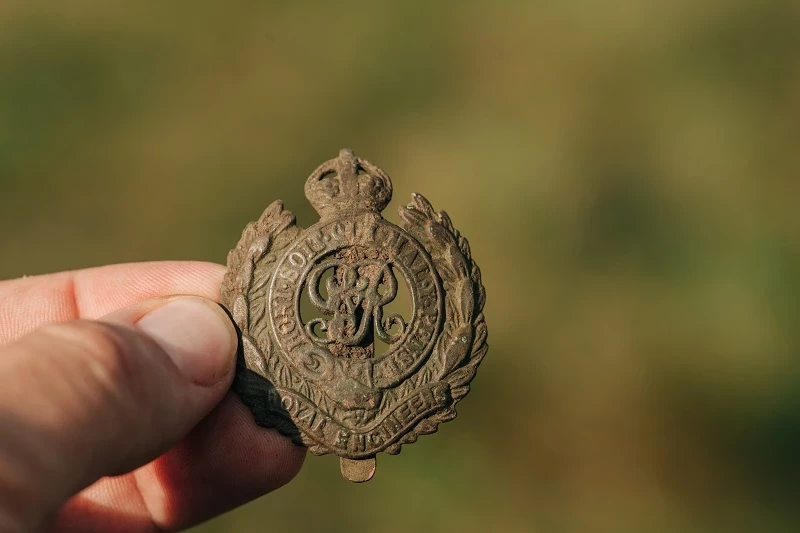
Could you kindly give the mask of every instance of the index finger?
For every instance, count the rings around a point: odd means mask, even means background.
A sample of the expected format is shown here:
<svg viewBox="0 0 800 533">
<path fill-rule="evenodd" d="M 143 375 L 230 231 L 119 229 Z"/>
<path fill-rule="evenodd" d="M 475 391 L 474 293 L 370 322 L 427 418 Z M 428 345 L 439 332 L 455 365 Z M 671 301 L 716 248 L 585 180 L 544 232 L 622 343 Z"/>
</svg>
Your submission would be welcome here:
<svg viewBox="0 0 800 533">
<path fill-rule="evenodd" d="M 166 261 L 123 264 L 24 278 L 0 282 L 0 345 L 12 341 L 44 324 L 69 321 L 77 318 L 96 319 L 141 300 L 174 294 L 197 295 L 217 301 L 219 297 L 219 287 L 225 272 L 225 267 L 212 263 L 188 261 Z"/>
</svg>

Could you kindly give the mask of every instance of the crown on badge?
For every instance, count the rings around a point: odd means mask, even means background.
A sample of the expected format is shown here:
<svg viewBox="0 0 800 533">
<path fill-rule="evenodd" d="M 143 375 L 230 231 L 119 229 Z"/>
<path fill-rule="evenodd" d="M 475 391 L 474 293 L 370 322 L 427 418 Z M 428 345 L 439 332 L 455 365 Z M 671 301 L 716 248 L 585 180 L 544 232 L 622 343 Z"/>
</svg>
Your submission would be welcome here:
<svg viewBox="0 0 800 533">
<path fill-rule="evenodd" d="M 356 157 L 351 149 L 341 149 L 338 157 L 322 164 L 310 175 L 305 186 L 306 197 L 322 218 L 348 211 L 372 211 L 381 213 L 392 199 L 392 186 L 390 178 L 383 170 L 363 159 Z"/>
</svg>

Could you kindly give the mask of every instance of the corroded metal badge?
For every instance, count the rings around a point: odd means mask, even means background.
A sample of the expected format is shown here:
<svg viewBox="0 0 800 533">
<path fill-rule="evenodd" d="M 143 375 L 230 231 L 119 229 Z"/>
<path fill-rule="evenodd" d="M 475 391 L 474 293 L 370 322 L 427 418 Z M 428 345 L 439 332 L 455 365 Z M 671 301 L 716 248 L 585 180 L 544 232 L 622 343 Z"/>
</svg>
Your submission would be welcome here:
<svg viewBox="0 0 800 533">
<path fill-rule="evenodd" d="M 483 310 L 485 295 L 479 268 L 472 259 L 468 242 L 453 226 L 446 212 L 436 212 L 425 198 L 414 194 L 411 204 L 401 209 L 402 228 L 386 221 L 380 214 L 392 198 L 392 184 L 386 172 L 344 149 L 337 158 L 324 163 L 312 173 L 304 186 L 307 198 L 320 215 L 320 221 L 306 230 L 295 225 L 295 216 L 278 201 L 269 206 L 259 220 L 247 226 L 237 247 L 228 256 L 228 272 L 221 288 L 222 302 L 229 308 L 242 334 L 242 351 L 234 387 L 261 426 L 274 427 L 317 455 L 334 454 L 340 457 L 343 476 L 353 481 L 368 481 L 374 473 L 376 453 L 398 454 L 402 444 L 415 442 L 419 435 L 434 433 L 438 425 L 456 417 L 455 404 L 469 392 L 469 384 L 487 350 Z M 401 303 L 400 292 L 407 294 L 405 311 L 390 312 Z"/>
</svg>

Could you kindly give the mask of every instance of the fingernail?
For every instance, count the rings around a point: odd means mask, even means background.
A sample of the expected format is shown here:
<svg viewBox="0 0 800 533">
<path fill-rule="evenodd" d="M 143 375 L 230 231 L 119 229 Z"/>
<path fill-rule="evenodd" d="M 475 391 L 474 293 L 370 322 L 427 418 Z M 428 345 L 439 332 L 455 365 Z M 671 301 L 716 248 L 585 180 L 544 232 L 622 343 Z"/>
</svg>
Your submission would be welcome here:
<svg viewBox="0 0 800 533">
<path fill-rule="evenodd" d="M 185 377 L 195 383 L 208 386 L 217 383 L 229 374 L 233 369 L 237 343 L 236 332 L 229 318 L 219 306 L 212 301 L 197 297 L 178 297 L 147 314 L 138 321 L 137 327 L 162 347 Z"/>
</svg>

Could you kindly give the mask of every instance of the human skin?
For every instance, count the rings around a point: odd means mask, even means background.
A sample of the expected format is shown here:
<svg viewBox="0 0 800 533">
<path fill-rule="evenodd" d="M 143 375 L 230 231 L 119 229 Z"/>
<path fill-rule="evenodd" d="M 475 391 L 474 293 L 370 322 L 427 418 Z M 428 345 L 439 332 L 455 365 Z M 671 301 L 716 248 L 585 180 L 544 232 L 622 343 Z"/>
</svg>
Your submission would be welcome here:
<svg viewBox="0 0 800 533">
<path fill-rule="evenodd" d="M 251 414 L 229 390 L 235 369 L 236 333 L 229 318 L 216 303 L 225 267 L 200 262 L 159 262 L 111 266 L 0 282 L 0 531 L 115 532 L 137 533 L 181 530 L 204 521 L 284 485 L 298 473 L 306 452 L 276 432 L 255 426 Z"/>
</svg>

